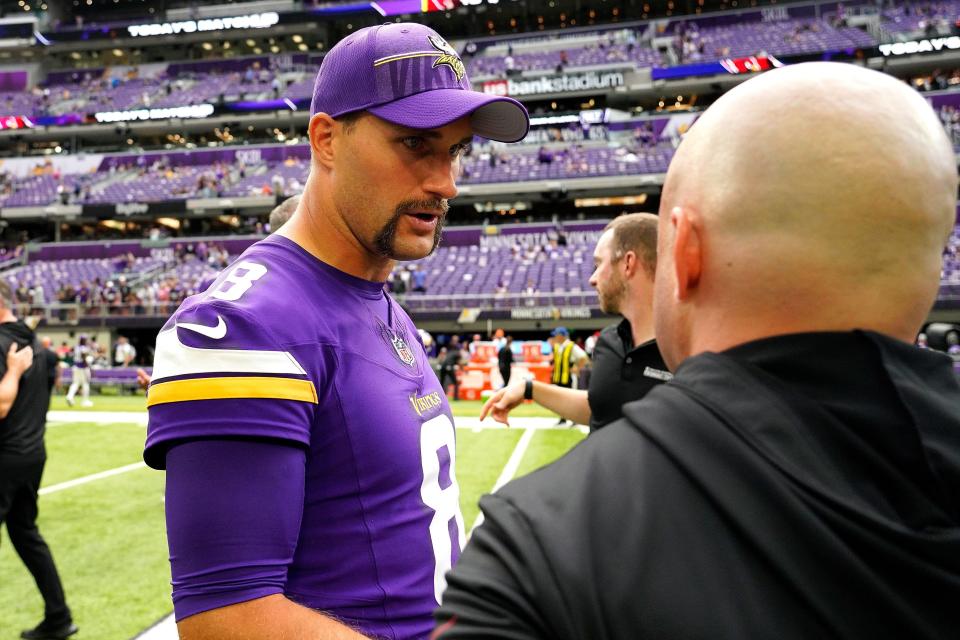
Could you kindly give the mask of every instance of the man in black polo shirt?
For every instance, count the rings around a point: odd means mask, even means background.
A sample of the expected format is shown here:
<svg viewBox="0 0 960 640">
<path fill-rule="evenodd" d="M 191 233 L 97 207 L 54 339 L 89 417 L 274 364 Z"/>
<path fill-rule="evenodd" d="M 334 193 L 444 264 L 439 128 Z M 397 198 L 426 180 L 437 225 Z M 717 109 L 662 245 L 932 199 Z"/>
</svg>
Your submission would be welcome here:
<svg viewBox="0 0 960 640">
<path fill-rule="evenodd" d="M 481 420 L 489 413 L 496 420 L 506 424 L 509 412 L 525 399 L 531 399 L 574 423 L 589 424 L 592 432 L 621 417 L 623 404 L 642 398 L 651 389 L 671 377 L 661 357 L 654 337 L 652 307 L 653 282 L 656 269 L 657 217 L 650 214 L 628 214 L 617 218 L 607 225 L 594 250 L 595 269 L 589 283 L 597 289 L 602 310 L 607 313 L 623 315 L 623 320 L 604 328 L 594 350 L 589 387 L 586 391 L 519 379 L 494 394 L 482 408 Z"/>
<path fill-rule="evenodd" d="M 7 354 L 5 361 L 0 359 L 0 476 L 0 523 L 5 523 L 12 545 L 36 581 L 45 603 L 45 617 L 38 626 L 21 634 L 25 639 L 57 639 L 77 633 L 51 553 L 36 525 L 38 492 L 46 457 L 43 439 L 51 385 L 48 377 L 47 360 L 33 331 L 15 317 L 12 311 L 12 293 L 5 280 L 0 280 L 0 353 Z"/>
<path fill-rule="evenodd" d="M 818 62 L 793 65 L 754 76 L 713 103 L 684 137 L 669 167 L 661 197 L 654 307 L 657 342 L 675 377 L 624 409 L 624 417 L 592 435 L 552 465 L 512 482 L 479 502 L 485 518 L 447 578 L 434 639 L 503 638 L 597 639 L 678 638 L 689 640 L 864 638 L 956 639 L 960 623 L 960 391 L 948 357 L 911 344 L 937 297 L 943 249 L 955 223 L 958 181 L 955 152 L 935 112 L 919 94 L 895 78 L 854 65 Z"/>
</svg>

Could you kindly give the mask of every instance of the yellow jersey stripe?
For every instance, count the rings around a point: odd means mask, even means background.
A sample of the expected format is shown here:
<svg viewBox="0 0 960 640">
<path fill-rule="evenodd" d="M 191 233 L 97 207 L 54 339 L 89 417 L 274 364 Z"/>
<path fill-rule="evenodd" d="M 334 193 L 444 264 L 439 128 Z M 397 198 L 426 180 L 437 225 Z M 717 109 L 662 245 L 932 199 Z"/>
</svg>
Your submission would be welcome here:
<svg viewBox="0 0 960 640">
<path fill-rule="evenodd" d="M 210 378 L 197 378 L 156 383 L 150 386 L 147 399 L 147 407 L 165 403 L 198 400 L 259 398 L 292 400 L 317 404 L 318 400 L 317 393 L 313 383 L 308 380 L 273 377 L 214 377 Z"/>
</svg>

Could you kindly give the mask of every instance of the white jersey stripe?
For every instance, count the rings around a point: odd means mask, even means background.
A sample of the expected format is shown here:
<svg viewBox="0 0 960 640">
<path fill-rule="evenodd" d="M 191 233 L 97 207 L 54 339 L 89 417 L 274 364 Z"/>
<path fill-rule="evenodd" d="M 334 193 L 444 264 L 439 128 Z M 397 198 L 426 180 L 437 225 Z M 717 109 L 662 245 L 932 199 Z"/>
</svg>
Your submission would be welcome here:
<svg viewBox="0 0 960 640">
<path fill-rule="evenodd" d="M 307 375 L 305 371 L 291 353 L 282 351 L 195 348 L 185 345 L 179 340 L 176 327 L 158 333 L 153 373 L 154 381 L 176 376 L 212 373 L 284 374 L 297 375 Z"/>
</svg>

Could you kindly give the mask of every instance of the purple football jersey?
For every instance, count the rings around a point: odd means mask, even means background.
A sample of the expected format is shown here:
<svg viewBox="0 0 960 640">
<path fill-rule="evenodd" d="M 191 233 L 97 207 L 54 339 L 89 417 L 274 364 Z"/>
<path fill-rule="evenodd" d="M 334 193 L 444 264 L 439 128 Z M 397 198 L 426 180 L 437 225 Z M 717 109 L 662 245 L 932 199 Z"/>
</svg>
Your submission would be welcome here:
<svg viewBox="0 0 960 640">
<path fill-rule="evenodd" d="M 149 423 L 144 457 L 152 467 L 163 468 L 166 448 L 178 440 L 201 437 L 266 437 L 287 440 L 307 449 L 304 503 L 290 506 L 303 512 L 297 547 L 284 590 L 288 599 L 357 624 L 364 633 L 385 638 L 427 638 L 445 583 L 444 574 L 457 559 L 465 538 L 455 471 L 455 434 L 450 408 L 410 318 L 382 291 L 382 284 L 355 278 L 323 263 L 285 237 L 272 236 L 252 246 L 204 292 L 186 300 L 158 335 L 153 377 L 148 397 Z"/>
</svg>

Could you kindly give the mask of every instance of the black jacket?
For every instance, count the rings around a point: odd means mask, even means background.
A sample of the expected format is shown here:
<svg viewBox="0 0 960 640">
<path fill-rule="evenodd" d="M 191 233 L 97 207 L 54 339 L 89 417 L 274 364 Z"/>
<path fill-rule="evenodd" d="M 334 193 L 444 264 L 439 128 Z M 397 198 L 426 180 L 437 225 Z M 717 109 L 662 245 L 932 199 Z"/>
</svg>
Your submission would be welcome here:
<svg viewBox="0 0 960 640">
<path fill-rule="evenodd" d="M 947 358 L 870 332 L 790 335 L 754 342 L 720 354 L 706 353 L 683 362 L 672 382 L 653 389 L 644 400 L 625 406 L 625 417 L 592 435 L 559 461 L 480 500 L 485 517 L 451 574 L 437 617 L 441 640 L 468 638 L 694 639 L 753 638 L 960 638 L 960 390 Z"/>
<path fill-rule="evenodd" d="M 38 458 L 44 455 L 43 441 L 47 411 L 49 406 L 50 390 L 48 384 L 47 361 L 34 332 L 20 321 L 0 323 L 0 378 L 6 373 L 6 355 L 11 345 L 15 341 L 21 349 L 30 345 L 34 351 L 33 364 L 23 374 L 20 380 L 17 396 L 7 416 L 0 421 L 0 458 L 10 456 L 21 458 Z"/>
</svg>

